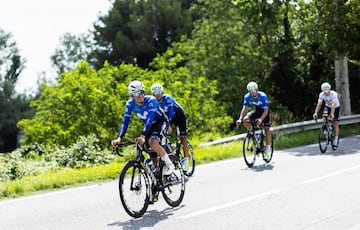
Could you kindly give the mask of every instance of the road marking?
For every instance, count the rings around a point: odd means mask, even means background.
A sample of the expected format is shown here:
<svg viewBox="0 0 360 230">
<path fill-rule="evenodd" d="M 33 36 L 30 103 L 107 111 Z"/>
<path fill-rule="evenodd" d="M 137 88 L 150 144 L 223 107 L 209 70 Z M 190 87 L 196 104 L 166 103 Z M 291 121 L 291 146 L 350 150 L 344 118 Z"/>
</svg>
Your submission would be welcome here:
<svg viewBox="0 0 360 230">
<path fill-rule="evenodd" d="M 184 219 L 191 218 L 195 216 L 198 216 L 203 214 L 212 212 L 229 207 L 237 205 L 243 203 L 260 198 L 271 195 L 272 194 L 277 193 L 281 191 L 281 189 L 276 189 L 267 192 L 252 196 L 238 200 L 228 203 L 227 203 L 210 208 L 195 212 L 182 216 L 178 217 Z"/>
<path fill-rule="evenodd" d="M 358 166 L 357 166 L 350 168 L 342 170 L 327 174 L 327 175 L 322 176 L 308 180 L 301 182 L 303 184 L 307 184 L 315 182 L 326 179 L 330 177 L 345 173 L 355 170 L 360 169 L 360 165 Z"/>
<path fill-rule="evenodd" d="M 64 190 L 46 192 L 41 194 L 31 195 L 12 199 L 0 201 L 0 205 L 5 204 L 18 202 L 22 201 L 35 199 L 40 198 L 47 197 L 60 194 L 64 194 L 64 193 L 77 191 L 84 190 L 91 188 L 100 187 L 98 186 L 102 184 L 100 183 L 98 184 L 96 184 L 87 186 L 83 186 L 72 188 L 64 188 Z"/>
</svg>

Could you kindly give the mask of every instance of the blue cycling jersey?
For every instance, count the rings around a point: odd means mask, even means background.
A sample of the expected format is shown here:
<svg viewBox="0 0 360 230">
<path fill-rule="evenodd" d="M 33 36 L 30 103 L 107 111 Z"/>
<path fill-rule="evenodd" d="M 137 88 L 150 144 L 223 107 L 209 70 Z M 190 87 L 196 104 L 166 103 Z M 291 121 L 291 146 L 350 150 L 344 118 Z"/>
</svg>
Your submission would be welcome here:
<svg viewBox="0 0 360 230">
<path fill-rule="evenodd" d="M 249 93 L 245 94 L 244 98 L 243 107 L 247 108 L 250 105 L 254 106 L 256 111 L 256 109 L 268 109 L 269 107 L 267 95 L 263 92 L 262 91 L 258 91 L 258 95 L 257 98 L 255 98 Z"/>
<path fill-rule="evenodd" d="M 173 120 L 174 116 L 183 110 L 181 106 L 169 95 L 167 94 L 163 94 L 161 103 L 160 101 L 159 104 L 161 108 L 162 108 L 167 115 L 168 117 L 170 122 Z"/>
<path fill-rule="evenodd" d="M 168 119 L 166 115 L 159 105 L 155 97 L 151 96 L 144 96 L 144 102 L 141 106 L 137 105 L 136 101 L 132 98 L 133 99 L 128 100 L 125 106 L 124 120 L 120 128 L 118 133 L 119 137 L 123 138 L 127 130 L 131 117 L 133 111 L 144 124 L 144 128 L 142 134 L 147 135 L 153 123 L 164 121 L 167 121 Z"/>
</svg>

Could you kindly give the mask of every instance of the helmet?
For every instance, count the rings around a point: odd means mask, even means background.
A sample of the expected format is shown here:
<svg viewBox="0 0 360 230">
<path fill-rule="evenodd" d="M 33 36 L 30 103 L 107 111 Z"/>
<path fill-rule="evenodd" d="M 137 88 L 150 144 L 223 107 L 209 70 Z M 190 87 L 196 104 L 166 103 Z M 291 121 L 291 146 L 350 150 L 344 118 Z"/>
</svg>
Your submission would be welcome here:
<svg viewBox="0 0 360 230">
<path fill-rule="evenodd" d="M 328 82 L 324 82 L 321 86 L 321 90 L 324 92 L 326 92 L 330 91 L 331 87 L 331 86 Z"/>
<path fill-rule="evenodd" d="M 258 90 L 258 86 L 256 82 L 251 81 L 251 83 L 250 81 L 247 85 L 247 89 L 249 92 L 252 91 L 257 91 Z"/>
<path fill-rule="evenodd" d="M 142 82 L 137 80 L 135 80 L 131 82 L 128 86 L 128 92 L 131 94 L 136 93 L 134 92 L 144 91 L 144 87 L 145 88 Z"/>
<path fill-rule="evenodd" d="M 151 92 L 154 94 L 158 94 L 162 93 L 163 89 L 163 86 L 162 85 L 158 83 L 154 83 L 151 87 Z"/>
</svg>

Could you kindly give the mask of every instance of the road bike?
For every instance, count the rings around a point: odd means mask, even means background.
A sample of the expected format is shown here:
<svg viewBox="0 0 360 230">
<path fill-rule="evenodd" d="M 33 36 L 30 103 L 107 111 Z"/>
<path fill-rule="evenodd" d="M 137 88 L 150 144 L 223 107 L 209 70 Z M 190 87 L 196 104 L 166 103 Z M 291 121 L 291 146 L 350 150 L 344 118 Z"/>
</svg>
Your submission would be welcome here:
<svg viewBox="0 0 360 230">
<path fill-rule="evenodd" d="M 174 164 L 175 168 L 171 175 L 163 175 L 163 171 L 165 164 L 159 156 L 155 167 L 152 163 L 152 160 L 148 157 L 146 158 L 143 153 L 145 152 L 150 154 L 153 151 L 130 141 L 125 141 L 120 144 L 120 146 L 136 145 L 136 150 L 135 157 L 124 165 L 119 177 L 119 188 L 120 200 L 126 212 L 131 216 L 135 218 L 138 218 L 144 215 L 149 205 L 156 201 L 160 192 L 167 204 L 173 207 L 176 207 L 180 205 L 183 199 L 185 192 L 185 178 L 180 160 L 176 155 L 169 153 L 169 157 Z M 115 149 L 118 153 L 118 148 Z"/>
<path fill-rule="evenodd" d="M 335 146 L 334 144 L 335 130 L 333 123 L 333 122 L 327 114 L 324 114 L 323 117 L 323 123 L 320 129 L 319 134 L 318 143 L 319 141 L 319 146 L 321 153 L 325 153 L 327 150 L 329 143 L 334 151 L 335 150 L 337 149 L 338 142 Z"/>
<path fill-rule="evenodd" d="M 179 129 L 177 127 L 177 130 L 176 135 L 168 135 L 169 138 L 167 144 L 166 142 L 166 147 L 168 152 L 173 152 L 183 163 L 184 157 L 184 155 L 183 146 L 181 142 Z M 192 176 L 195 170 L 195 154 L 192 146 L 189 141 L 187 141 L 189 152 L 188 167 L 189 165 L 188 169 L 184 170 L 184 174 L 189 177 Z M 172 143 L 175 143 L 175 148 L 174 148 Z"/>
<path fill-rule="evenodd" d="M 267 163 L 271 163 L 269 162 L 272 160 L 274 148 L 273 140 L 271 146 L 271 150 L 267 157 L 265 155 L 266 137 L 264 128 L 263 124 L 262 124 L 258 126 L 256 122 L 256 120 L 252 120 L 248 123 L 251 123 L 251 129 L 247 134 L 243 140 L 243 156 L 246 164 L 249 168 L 253 167 L 254 164 L 259 154 L 261 154 L 263 160 Z"/>
</svg>

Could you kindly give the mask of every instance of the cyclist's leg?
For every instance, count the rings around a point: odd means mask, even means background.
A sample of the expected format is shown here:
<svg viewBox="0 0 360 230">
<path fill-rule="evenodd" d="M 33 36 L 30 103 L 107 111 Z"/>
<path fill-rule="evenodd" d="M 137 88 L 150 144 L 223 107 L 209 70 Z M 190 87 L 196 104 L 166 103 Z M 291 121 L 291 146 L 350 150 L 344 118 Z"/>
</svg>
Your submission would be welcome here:
<svg viewBox="0 0 360 230">
<path fill-rule="evenodd" d="M 333 126 L 334 124 L 335 134 L 334 145 L 337 145 L 338 141 L 339 133 L 339 117 L 340 107 L 336 108 L 335 107 L 334 119 Z"/>
<path fill-rule="evenodd" d="M 257 115 L 255 110 L 251 111 L 249 111 L 245 116 L 243 119 L 244 123 L 244 125 L 249 132 L 251 129 L 251 125 L 250 121 L 256 119 L 256 115 Z"/>
<path fill-rule="evenodd" d="M 165 149 L 161 146 L 160 142 L 163 137 L 164 139 L 163 133 L 166 133 L 167 130 L 169 125 L 167 122 L 163 122 L 159 123 L 155 123 L 151 129 L 149 136 L 150 136 L 149 139 L 148 143 L 152 150 L 156 152 L 158 154 L 168 167 L 167 166 L 167 171 L 164 172 L 164 175 L 171 174 L 173 169 L 174 169 L 174 166 L 167 153 Z"/>
<path fill-rule="evenodd" d="M 266 150 L 269 150 L 271 147 L 272 139 L 272 135 L 270 131 L 271 121 L 271 113 L 270 110 L 268 114 L 265 118 L 263 122 L 266 136 Z"/>
<path fill-rule="evenodd" d="M 186 159 L 187 160 L 189 156 L 189 149 L 187 137 L 188 131 L 188 124 L 187 119 L 185 113 L 181 112 L 182 113 L 177 114 L 177 116 L 173 118 L 172 124 L 175 124 L 179 129 L 180 134 L 180 138 L 183 148 L 184 152 L 184 156 Z"/>
</svg>

